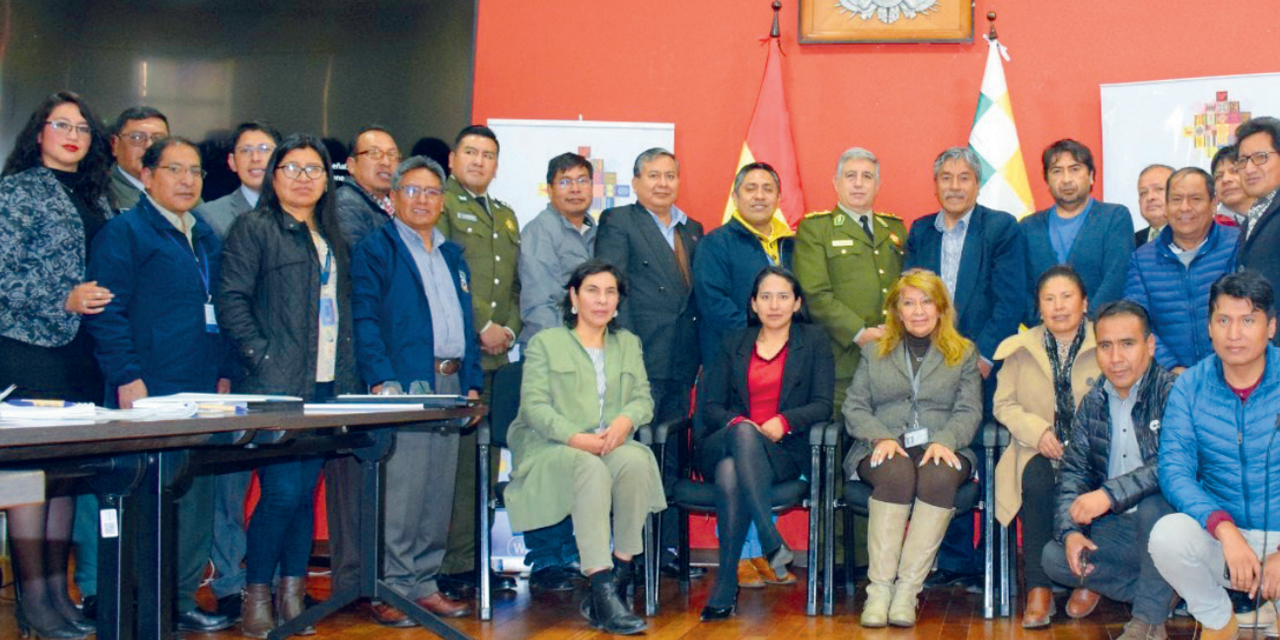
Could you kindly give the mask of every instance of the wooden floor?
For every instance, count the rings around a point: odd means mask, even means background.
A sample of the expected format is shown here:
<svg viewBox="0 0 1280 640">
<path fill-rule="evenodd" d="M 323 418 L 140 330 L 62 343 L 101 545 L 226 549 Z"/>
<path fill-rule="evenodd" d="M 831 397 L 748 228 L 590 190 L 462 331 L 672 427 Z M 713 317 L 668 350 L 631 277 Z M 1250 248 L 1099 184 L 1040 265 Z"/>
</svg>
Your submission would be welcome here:
<svg viewBox="0 0 1280 640">
<path fill-rule="evenodd" d="M 1128 617 L 1127 606 L 1105 601 L 1086 621 L 1072 621 L 1060 614 L 1051 628 L 1024 632 L 1017 619 L 986 621 L 980 615 L 980 598 L 958 588 L 923 592 L 920 622 L 914 629 L 862 629 L 857 622 L 857 608 L 861 603 L 861 590 L 856 603 L 838 591 L 835 617 L 809 617 L 804 614 L 803 568 L 799 570 L 801 582 L 792 586 L 742 590 L 738 614 L 730 621 L 703 624 L 697 619 L 710 585 L 710 575 L 693 583 L 690 594 L 681 594 L 675 581 L 663 579 L 660 615 L 649 620 L 648 638 L 702 640 L 775 638 L 910 639 L 961 639 L 1098 640 L 1118 638 Z M 530 595 L 527 580 L 521 579 L 518 593 L 495 600 L 494 620 L 482 623 L 474 617 L 450 622 L 471 637 L 509 640 L 532 638 L 551 640 L 610 637 L 589 627 L 578 613 L 578 603 L 586 592 Z M 375 640 L 399 640 L 433 637 L 422 629 L 388 629 L 371 622 L 362 612 L 347 609 L 319 624 L 316 639 Z M 1199 635 L 1191 618 L 1175 618 L 1167 625 L 1171 639 L 1190 640 Z M 7 600 L 0 604 L 0 640 L 18 638 L 13 622 L 13 603 Z M 315 598 L 327 596 L 328 577 L 312 577 L 308 589 Z M 190 640 L 218 640 L 242 637 L 234 629 L 220 634 L 189 634 Z M 212 605 L 207 590 L 202 589 L 201 599 Z M 1059 611 L 1065 602 L 1059 598 Z"/>
</svg>

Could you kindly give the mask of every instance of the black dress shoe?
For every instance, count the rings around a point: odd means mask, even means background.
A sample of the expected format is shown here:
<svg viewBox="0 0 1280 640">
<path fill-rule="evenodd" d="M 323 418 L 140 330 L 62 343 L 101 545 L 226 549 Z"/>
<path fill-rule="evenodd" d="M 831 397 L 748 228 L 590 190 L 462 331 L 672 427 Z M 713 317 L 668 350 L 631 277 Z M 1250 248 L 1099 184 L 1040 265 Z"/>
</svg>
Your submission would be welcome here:
<svg viewBox="0 0 1280 640">
<path fill-rule="evenodd" d="M 929 575 L 926 579 L 924 585 L 927 588 L 936 588 L 960 585 L 967 587 L 978 585 L 978 576 L 970 574 L 955 572 L 944 569 L 938 569 Z"/>
<path fill-rule="evenodd" d="M 97 599 L 96 595 L 91 595 L 83 597 L 81 605 L 81 612 L 83 616 L 91 620 L 97 620 Z"/>
<path fill-rule="evenodd" d="M 236 623 L 226 616 L 204 611 L 197 607 L 189 611 L 178 614 L 176 626 L 179 631 L 185 631 L 203 633 L 215 632 L 230 628 Z"/>
<path fill-rule="evenodd" d="M 490 585 L 492 591 L 516 591 L 518 582 L 515 577 L 502 573 L 490 572 Z"/>
<path fill-rule="evenodd" d="M 529 581 L 531 589 L 540 591 L 555 592 L 573 591 L 576 586 L 572 570 L 563 567 L 553 566 L 531 573 Z"/>
<path fill-rule="evenodd" d="M 660 568 L 661 574 L 668 577 L 678 579 L 681 577 L 679 562 L 678 558 L 673 555 L 667 555 Z M 694 579 L 703 577 L 706 573 L 706 568 L 691 565 L 689 571 L 689 578 Z"/>
<path fill-rule="evenodd" d="M 235 594 L 218 598 L 217 603 L 217 613 L 225 617 L 234 622 L 238 622 L 241 617 L 241 606 L 243 599 L 242 594 Z"/>
<path fill-rule="evenodd" d="M 463 600 L 472 598 L 475 594 L 474 584 L 455 577 L 461 574 L 438 575 L 437 582 L 439 590 L 452 600 Z"/>
</svg>

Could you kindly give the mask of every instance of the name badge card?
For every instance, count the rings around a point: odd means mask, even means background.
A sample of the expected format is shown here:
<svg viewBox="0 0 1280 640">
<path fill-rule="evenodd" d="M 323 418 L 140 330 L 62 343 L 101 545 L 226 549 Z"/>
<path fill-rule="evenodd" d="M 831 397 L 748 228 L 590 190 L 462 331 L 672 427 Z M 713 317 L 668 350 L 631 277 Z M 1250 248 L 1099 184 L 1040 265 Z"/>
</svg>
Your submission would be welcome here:
<svg viewBox="0 0 1280 640">
<path fill-rule="evenodd" d="M 214 304 L 208 303 L 204 304 L 204 311 L 206 327 L 206 332 L 213 334 L 219 333 L 219 329 L 217 323 Z"/>
<path fill-rule="evenodd" d="M 910 448 L 925 445 L 928 441 L 928 432 L 927 428 L 919 428 L 904 433 L 904 448 Z"/>
</svg>

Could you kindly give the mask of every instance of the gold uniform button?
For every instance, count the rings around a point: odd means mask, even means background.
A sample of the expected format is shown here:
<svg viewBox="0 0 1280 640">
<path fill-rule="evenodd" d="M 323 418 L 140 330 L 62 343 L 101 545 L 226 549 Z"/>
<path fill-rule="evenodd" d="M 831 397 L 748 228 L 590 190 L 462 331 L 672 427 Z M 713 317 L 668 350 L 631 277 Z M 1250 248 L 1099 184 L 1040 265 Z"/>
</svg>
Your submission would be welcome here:
<svg viewBox="0 0 1280 640">
<path fill-rule="evenodd" d="M 501 284 L 500 283 L 500 279 L 496 278 L 494 280 L 494 284 L 497 285 Z M 882 272 L 883 274 L 883 271 Z"/>
<path fill-rule="evenodd" d="M 883 269 L 879 269 L 879 274 L 883 275 L 885 273 Z"/>
<path fill-rule="evenodd" d="M 491 308 L 496 308 L 496 301 L 492 301 L 491 304 Z"/>
<path fill-rule="evenodd" d="M 842 249 L 841 252 L 842 255 L 846 254 L 848 250 Z"/>
<path fill-rule="evenodd" d="M 501 258 L 501 256 L 499 255 L 495 255 L 495 262 L 500 262 Z"/>
<path fill-rule="evenodd" d="M 873 253 L 873 255 L 877 255 L 877 257 L 879 253 L 878 250 L 874 250 Z"/>
</svg>

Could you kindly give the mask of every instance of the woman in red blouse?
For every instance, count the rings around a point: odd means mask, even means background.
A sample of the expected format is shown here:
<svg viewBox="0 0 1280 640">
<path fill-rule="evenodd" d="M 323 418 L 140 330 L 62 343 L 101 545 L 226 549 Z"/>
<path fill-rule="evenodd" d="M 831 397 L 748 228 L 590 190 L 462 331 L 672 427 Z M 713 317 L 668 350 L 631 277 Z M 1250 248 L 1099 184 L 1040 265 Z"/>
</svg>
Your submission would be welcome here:
<svg viewBox="0 0 1280 640">
<path fill-rule="evenodd" d="M 749 526 L 754 523 L 772 568 L 780 576 L 794 557 L 773 524 L 769 494 L 773 484 L 799 478 L 808 464 L 807 429 L 831 416 L 834 384 L 834 365 L 828 337 L 819 327 L 796 321 L 802 308 L 802 291 L 796 278 L 783 267 L 771 266 L 762 270 L 753 283 L 747 327 L 726 336 L 719 358 L 706 378 L 707 389 L 702 411 L 708 434 L 698 440 L 698 462 L 704 477 L 715 480 L 720 544 L 719 567 L 710 597 L 702 613 L 702 621 L 729 618 L 736 604 L 738 561 Z"/>
</svg>

